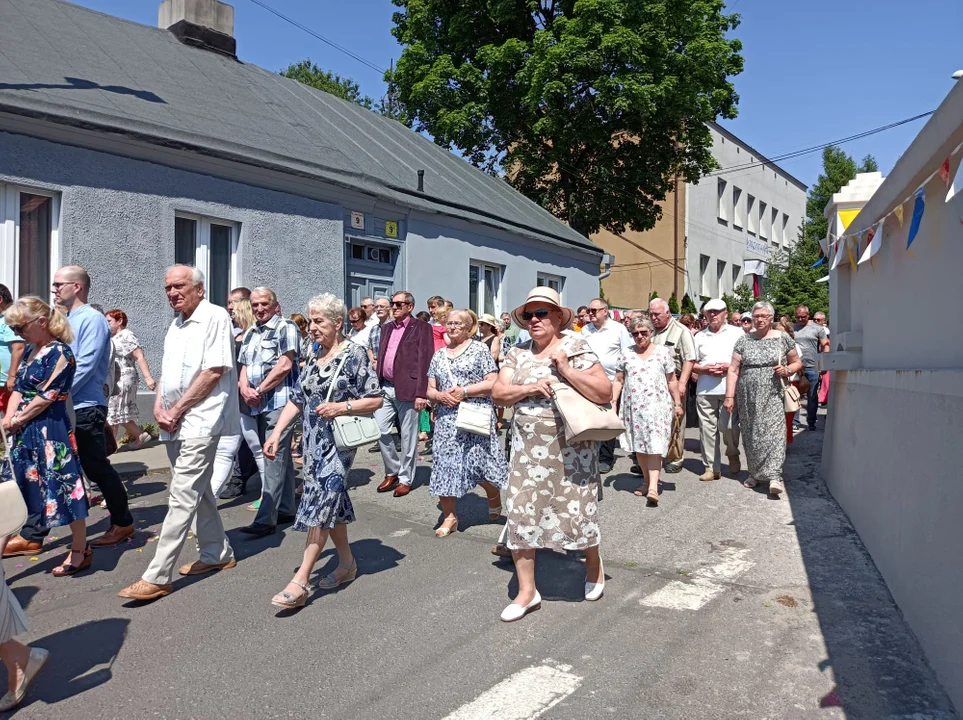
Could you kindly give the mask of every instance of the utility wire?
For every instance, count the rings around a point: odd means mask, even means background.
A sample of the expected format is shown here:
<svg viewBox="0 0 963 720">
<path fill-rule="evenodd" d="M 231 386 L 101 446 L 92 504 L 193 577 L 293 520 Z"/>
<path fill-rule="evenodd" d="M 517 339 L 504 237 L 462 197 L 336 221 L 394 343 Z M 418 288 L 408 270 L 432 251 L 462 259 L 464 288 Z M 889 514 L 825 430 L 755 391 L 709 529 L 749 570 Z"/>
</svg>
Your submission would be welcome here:
<svg viewBox="0 0 963 720">
<path fill-rule="evenodd" d="M 347 55 L 353 59 L 363 64 L 371 69 L 384 75 L 387 71 L 365 58 L 333 41 L 273 8 L 261 0 L 251 0 L 249 1 L 257 5 L 297 28 L 307 33 L 320 40 L 331 47 Z"/>
</svg>

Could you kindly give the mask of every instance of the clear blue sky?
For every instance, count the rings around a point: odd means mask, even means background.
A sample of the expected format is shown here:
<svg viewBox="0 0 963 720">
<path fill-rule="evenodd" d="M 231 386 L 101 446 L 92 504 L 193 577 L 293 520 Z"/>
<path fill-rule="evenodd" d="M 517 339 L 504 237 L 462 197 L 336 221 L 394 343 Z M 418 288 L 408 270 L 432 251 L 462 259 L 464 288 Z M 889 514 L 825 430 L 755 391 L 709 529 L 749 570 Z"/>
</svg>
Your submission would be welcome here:
<svg viewBox="0 0 963 720">
<path fill-rule="evenodd" d="M 729 7 L 742 16 L 742 25 L 733 33 L 744 43 L 745 71 L 734 79 L 740 98 L 738 119 L 725 122 L 726 127 L 768 157 L 827 142 L 935 109 L 952 87 L 951 73 L 963 67 L 959 36 L 963 26 L 963 3 L 959 0 L 810 0 L 731 0 Z M 357 80 L 365 93 L 378 100 L 385 90 L 380 74 L 294 27 L 247 0 L 233 0 L 239 59 L 276 71 L 307 56 L 324 68 Z M 390 32 L 394 7 L 389 0 L 265 0 L 270 6 L 383 68 L 401 52 Z M 842 146 L 858 159 L 867 153 L 875 154 L 885 175 L 925 122 L 920 121 Z M 142 23 L 156 25 L 159 0 L 74 0 L 77 4 Z M 820 171 L 819 154 L 783 163 L 786 170 L 811 185 Z"/>
</svg>

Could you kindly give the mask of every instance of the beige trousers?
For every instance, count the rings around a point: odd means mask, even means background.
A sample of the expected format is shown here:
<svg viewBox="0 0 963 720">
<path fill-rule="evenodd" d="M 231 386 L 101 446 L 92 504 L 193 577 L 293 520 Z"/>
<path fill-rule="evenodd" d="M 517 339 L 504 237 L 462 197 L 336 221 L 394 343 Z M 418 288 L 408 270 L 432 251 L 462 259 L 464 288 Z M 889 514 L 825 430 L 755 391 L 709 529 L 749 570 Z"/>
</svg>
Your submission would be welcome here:
<svg viewBox="0 0 963 720">
<path fill-rule="evenodd" d="M 196 513 L 196 535 L 200 550 L 200 561 L 212 564 L 226 563 L 233 558 L 233 552 L 225 533 L 211 486 L 214 462 L 219 436 L 168 442 L 167 451 L 173 474 L 170 486 L 169 508 L 159 536 L 155 555 L 143 577 L 148 582 L 160 585 L 171 584 L 176 563 Z"/>
<path fill-rule="evenodd" d="M 721 472 L 720 441 L 720 435 L 725 444 L 727 458 L 739 458 L 739 445 L 740 431 L 738 425 L 733 422 L 730 413 L 723 407 L 724 395 L 701 395 L 696 397 L 696 402 L 700 425 L 702 459 L 707 471 L 710 467 L 715 472 Z"/>
</svg>

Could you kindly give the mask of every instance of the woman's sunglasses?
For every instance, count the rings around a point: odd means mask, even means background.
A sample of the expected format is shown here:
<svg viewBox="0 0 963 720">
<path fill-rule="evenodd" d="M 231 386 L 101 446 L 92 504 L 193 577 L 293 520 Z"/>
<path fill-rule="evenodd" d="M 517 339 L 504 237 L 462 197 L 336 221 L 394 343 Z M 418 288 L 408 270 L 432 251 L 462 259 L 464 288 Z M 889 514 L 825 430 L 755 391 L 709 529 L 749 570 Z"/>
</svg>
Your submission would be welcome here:
<svg viewBox="0 0 963 720">
<path fill-rule="evenodd" d="M 649 337 L 651 333 L 648 331 L 635 331 L 630 334 L 634 337 Z"/>
<path fill-rule="evenodd" d="M 545 318 L 549 316 L 550 310 L 542 308 L 534 311 L 524 311 L 520 314 L 524 321 L 529 322 L 535 317 L 539 318 L 540 320 Z"/>
<path fill-rule="evenodd" d="M 9 328 L 14 334 L 21 336 L 23 331 L 27 326 L 40 319 L 39 317 L 38 317 L 19 325 L 10 325 Z"/>
</svg>

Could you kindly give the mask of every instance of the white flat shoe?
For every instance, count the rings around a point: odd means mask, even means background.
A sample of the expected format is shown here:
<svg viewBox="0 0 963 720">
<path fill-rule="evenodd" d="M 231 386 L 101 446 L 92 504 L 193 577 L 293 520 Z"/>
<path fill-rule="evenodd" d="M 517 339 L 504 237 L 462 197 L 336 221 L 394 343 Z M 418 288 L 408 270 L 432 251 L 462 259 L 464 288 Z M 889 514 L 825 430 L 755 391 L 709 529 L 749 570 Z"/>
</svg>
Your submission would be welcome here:
<svg viewBox="0 0 963 720">
<path fill-rule="evenodd" d="M 601 582 L 597 583 L 585 582 L 585 592 L 584 596 L 586 601 L 595 601 L 601 598 L 603 594 L 605 584 L 604 577 L 604 567 L 600 560 Z"/>
<path fill-rule="evenodd" d="M 23 679 L 15 692 L 8 691 L 0 700 L 0 712 L 5 712 L 18 706 L 22 701 L 34 679 L 49 658 L 49 651 L 39 648 L 31 648 L 28 662 L 25 668 Z"/>
<path fill-rule="evenodd" d="M 531 602 L 524 606 L 513 603 L 507 606 L 500 615 L 502 622 L 513 622 L 521 619 L 529 613 L 539 609 L 541 604 L 541 597 L 537 590 Z"/>
</svg>

